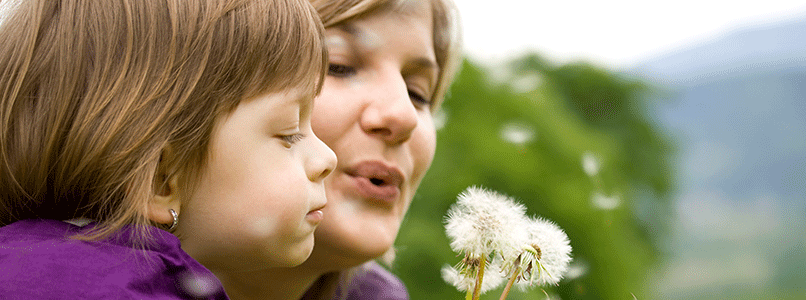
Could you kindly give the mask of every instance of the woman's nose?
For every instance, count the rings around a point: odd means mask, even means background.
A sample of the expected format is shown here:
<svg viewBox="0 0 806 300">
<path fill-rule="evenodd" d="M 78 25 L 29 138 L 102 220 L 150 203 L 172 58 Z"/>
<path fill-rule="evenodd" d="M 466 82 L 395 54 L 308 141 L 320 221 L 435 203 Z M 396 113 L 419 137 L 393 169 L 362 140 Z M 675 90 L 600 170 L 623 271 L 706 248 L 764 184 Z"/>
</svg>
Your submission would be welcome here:
<svg viewBox="0 0 806 300">
<path fill-rule="evenodd" d="M 360 120 L 361 127 L 367 134 L 375 136 L 383 140 L 389 144 L 398 144 L 407 141 L 418 124 L 418 112 L 410 98 L 407 86 L 400 73 L 396 75 L 377 77 L 378 82 L 372 90 L 366 95 L 367 99 L 370 103 L 365 107 Z"/>
</svg>

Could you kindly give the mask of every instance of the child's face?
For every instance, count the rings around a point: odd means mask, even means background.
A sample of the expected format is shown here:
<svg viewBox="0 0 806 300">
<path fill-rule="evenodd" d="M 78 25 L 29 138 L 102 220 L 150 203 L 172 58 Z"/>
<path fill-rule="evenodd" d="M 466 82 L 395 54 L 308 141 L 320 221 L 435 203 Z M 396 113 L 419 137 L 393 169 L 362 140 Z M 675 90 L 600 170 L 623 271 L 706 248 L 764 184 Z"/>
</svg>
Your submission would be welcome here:
<svg viewBox="0 0 806 300">
<path fill-rule="evenodd" d="M 314 243 L 313 232 L 323 217 L 321 209 L 326 203 L 323 179 L 336 165 L 335 153 L 312 133 L 310 121 L 312 100 L 293 88 L 286 93 L 271 93 L 243 101 L 230 113 L 219 118 L 213 130 L 206 165 L 201 169 L 200 178 L 191 197 L 182 199 L 179 224 L 176 233 L 182 241 L 182 248 L 203 264 L 214 270 L 246 270 L 295 265 L 302 263 L 309 256 Z"/>
</svg>

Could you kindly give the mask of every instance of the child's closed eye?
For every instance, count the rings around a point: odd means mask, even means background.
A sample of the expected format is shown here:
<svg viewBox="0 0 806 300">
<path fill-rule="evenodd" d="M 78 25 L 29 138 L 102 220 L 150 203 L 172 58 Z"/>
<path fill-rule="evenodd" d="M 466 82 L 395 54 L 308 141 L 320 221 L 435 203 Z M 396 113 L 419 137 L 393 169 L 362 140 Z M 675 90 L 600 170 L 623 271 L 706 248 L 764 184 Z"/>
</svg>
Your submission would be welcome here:
<svg viewBox="0 0 806 300">
<path fill-rule="evenodd" d="M 283 142 L 287 144 L 287 146 L 290 146 L 298 142 L 304 138 L 305 138 L 305 135 L 301 133 L 294 133 L 296 134 L 286 135 L 278 135 L 278 136 Z"/>
</svg>

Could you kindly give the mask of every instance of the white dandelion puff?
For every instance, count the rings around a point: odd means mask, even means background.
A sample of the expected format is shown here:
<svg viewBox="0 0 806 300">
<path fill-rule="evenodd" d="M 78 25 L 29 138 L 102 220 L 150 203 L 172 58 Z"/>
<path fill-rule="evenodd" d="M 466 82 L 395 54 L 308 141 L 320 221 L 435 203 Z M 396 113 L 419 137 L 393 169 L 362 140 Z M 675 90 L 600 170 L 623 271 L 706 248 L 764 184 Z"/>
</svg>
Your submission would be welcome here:
<svg viewBox="0 0 806 300">
<path fill-rule="evenodd" d="M 521 252 L 522 246 L 528 239 L 528 235 L 524 229 L 528 222 L 525 213 L 525 207 L 504 195 L 478 187 L 470 187 L 459 195 L 457 201 L 448 211 L 445 226 L 447 235 L 451 241 L 450 247 L 456 252 L 477 258 L 485 257 L 494 253 L 506 259 L 516 256 Z"/>
<path fill-rule="evenodd" d="M 529 244 L 532 249 L 524 254 L 521 264 L 524 271 L 523 275 L 523 279 L 516 283 L 522 288 L 528 288 L 535 284 L 540 285 L 556 285 L 563 277 L 568 269 L 571 258 L 571 248 L 568 236 L 564 233 L 562 229 L 552 222 L 541 218 L 535 218 L 530 220 L 528 227 L 530 239 Z"/>
<path fill-rule="evenodd" d="M 460 291 L 466 291 L 475 289 L 476 279 L 472 274 L 466 274 L 455 268 L 445 264 L 441 270 L 442 279 L 454 286 Z M 486 272 L 480 290 L 480 295 L 499 286 L 506 280 L 499 272 Z M 490 270 L 498 269 L 498 267 L 491 264 L 490 266 Z"/>
</svg>

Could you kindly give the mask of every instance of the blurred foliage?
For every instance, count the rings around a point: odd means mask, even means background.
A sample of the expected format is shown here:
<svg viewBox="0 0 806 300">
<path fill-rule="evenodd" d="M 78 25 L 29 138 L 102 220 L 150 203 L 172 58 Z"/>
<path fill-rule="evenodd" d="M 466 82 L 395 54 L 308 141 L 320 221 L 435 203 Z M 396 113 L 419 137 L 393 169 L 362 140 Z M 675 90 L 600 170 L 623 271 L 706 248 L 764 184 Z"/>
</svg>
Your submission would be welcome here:
<svg viewBox="0 0 806 300">
<path fill-rule="evenodd" d="M 487 70 L 466 60 L 439 115 L 445 119 L 445 126 L 438 131 L 438 145 L 434 162 L 416 195 L 399 235 L 397 259 L 391 269 L 407 283 L 412 299 L 463 299 L 464 295 L 441 279 L 440 267 L 457 263 L 460 259 L 450 248 L 443 227 L 443 216 L 460 192 L 472 185 L 480 185 L 512 196 L 528 206 L 528 213 L 550 219 L 566 230 L 573 248 L 573 267 L 580 275 L 562 280 L 558 287 L 545 287 L 545 293 L 567 299 L 652 299 L 646 279 L 652 266 L 659 257 L 657 238 L 665 230 L 663 215 L 668 215 L 669 194 L 674 185 L 672 167 L 673 145 L 663 131 L 648 120 L 645 97 L 652 90 L 640 82 L 585 64 L 573 64 L 554 68 L 534 55 L 529 55 L 497 70 Z M 620 205 L 614 209 L 604 209 L 591 200 L 596 192 L 620 197 Z M 601 167 L 597 176 L 588 176 L 582 169 L 582 158 L 587 152 L 597 158 Z M 544 299 L 544 290 L 537 288 L 526 292 L 514 291 L 507 299 Z M 500 289 L 484 294 L 483 299 L 499 299 Z M 506 137 L 514 132 L 516 138 Z"/>
</svg>

